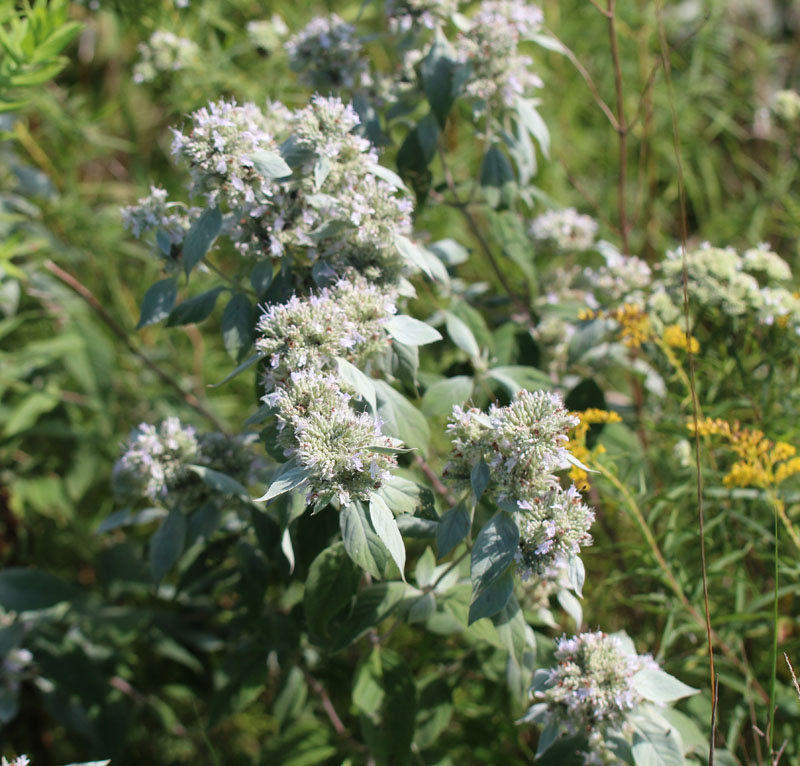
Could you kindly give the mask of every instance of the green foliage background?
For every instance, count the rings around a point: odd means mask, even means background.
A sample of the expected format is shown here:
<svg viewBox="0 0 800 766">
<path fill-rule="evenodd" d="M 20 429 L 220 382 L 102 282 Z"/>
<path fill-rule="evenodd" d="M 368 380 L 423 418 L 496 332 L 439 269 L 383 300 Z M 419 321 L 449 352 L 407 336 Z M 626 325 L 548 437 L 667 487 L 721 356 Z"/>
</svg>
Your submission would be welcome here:
<svg viewBox="0 0 800 766">
<path fill-rule="evenodd" d="M 0 203 L 0 561 L 4 567 L 37 567 L 80 588 L 69 617 L 57 606 L 38 637 L 37 663 L 61 691 L 46 703 L 32 684 L 23 685 L 19 714 L 1 731 L 0 753 L 30 753 L 36 766 L 111 756 L 113 764 L 254 763 L 289 765 L 367 762 L 359 714 L 379 708 L 395 733 L 406 727 L 408 668 L 413 665 L 419 689 L 416 741 L 424 764 L 532 763 L 535 744 L 531 730 L 513 724 L 522 713 L 504 689 L 505 661 L 491 646 L 443 638 L 445 662 L 431 635 L 409 623 L 397 626 L 390 649 L 371 649 L 365 639 L 326 659 L 297 633 L 303 606 L 301 582 L 338 522 L 328 514 L 298 522 L 301 555 L 292 581 L 268 520 L 249 539 L 216 541 L 202 563 L 231 591 L 212 601 L 203 594 L 186 606 L 154 595 L 143 555 L 146 535 L 119 529 L 98 535 L 98 526 L 116 510 L 109 488 L 111 467 L 132 425 L 172 415 L 207 427 L 202 410 L 235 427 L 249 416 L 253 382 L 245 376 L 211 390 L 231 369 L 215 316 L 202 327 L 135 329 L 142 292 L 160 277 L 158 264 L 120 225 L 119 208 L 144 195 L 150 182 L 173 190 L 181 184 L 169 162 L 169 130 L 192 110 L 223 96 L 260 103 L 268 97 L 297 107 L 308 99 L 280 52 L 257 50 L 245 35 L 246 22 L 279 12 L 294 31 L 324 6 L 231 0 L 195 0 L 182 12 L 167 1 L 121 1 L 67 5 L 55 28 L 72 19 L 77 37 L 64 40 L 65 67 L 42 70 L 54 80 L 7 85 L 16 111 L 4 114 Z M 678 23 L 689 3 L 667 3 L 666 22 L 674 87 L 670 94 L 661 65 L 655 4 L 642 0 L 622 0 L 617 6 L 626 109 L 631 121 L 627 199 L 631 213 L 630 250 L 652 261 L 680 242 L 679 194 L 671 111 L 677 112 L 691 240 L 745 246 L 766 240 L 797 269 L 798 191 L 797 132 L 767 114 L 773 90 L 799 85 L 797 30 L 790 4 L 776 4 L 774 24 L 761 25 L 758 10 L 733 12 L 728 2 L 711 2 L 688 23 Z M 720 660 L 720 734 L 743 763 L 756 762 L 747 698 L 754 679 L 767 680 L 771 520 L 753 511 L 759 499 L 743 489 L 737 499 L 709 490 L 709 586 L 716 626 L 754 675 Z M 607 630 L 627 629 L 642 646 L 656 646 L 666 669 L 696 687 L 709 688 L 702 631 L 682 613 L 619 498 L 605 492 L 587 563 L 586 620 Z M 577 207 L 599 219 L 602 237 L 619 242 L 617 137 L 575 67 L 564 56 L 540 52 L 543 115 L 552 133 L 551 157 L 534 179 L 539 198 Z M 798 443 L 797 344 L 766 361 L 752 336 L 735 357 L 722 331 L 698 372 L 698 394 L 708 415 L 749 418 L 774 438 Z M 702 604 L 692 470 L 662 475 L 669 453 L 656 438 L 648 462 L 632 459 L 632 430 L 620 427 L 605 434 L 609 456 L 619 462 L 621 478 L 644 503 L 643 508 L 692 605 Z M 608 104 L 615 99 L 606 20 L 588 0 L 550 0 L 543 4 L 548 27 L 575 53 Z M 137 44 L 157 28 L 171 28 L 198 43 L 204 53 L 202 67 L 140 86 L 131 79 Z M 781 649 L 800 660 L 796 559 L 781 561 Z M 778 740 L 787 739 L 786 763 L 800 757 L 799 713 L 787 672 L 780 666 Z M 500 363 L 537 365 L 536 349 L 519 340 L 500 346 L 510 306 L 485 304 Z M 416 222 L 435 239 L 454 235 L 474 252 L 478 245 L 450 209 L 430 205 Z M 449 351 L 443 358 L 422 355 L 422 381 L 463 372 L 461 357 Z M 474 149 L 458 140 L 466 121 L 454 115 L 445 140 L 464 148 L 453 170 L 467 176 L 479 161 Z M 697 743 L 707 741 L 708 693 L 688 702 Z M 683 421 L 653 410 L 642 427 L 676 435 Z M 65 282 L 62 269 L 72 275 L 99 303 L 98 311 Z M 486 280 L 486 266 L 476 258 L 460 272 L 465 279 Z M 337 732 L 321 702 L 320 683 L 343 720 Z M 352 21 L 361 4 L 332 2 L 326 6 Z M 436 304 L 422 285 L 416 315 L 425 316 Z M 448 444 L 438 437 L 428 459 L 441 466 Z M 409 540 L 410 559 L 424 566 L 424 544 Z M 502 266 L 515 285 L 526 277 L 508 258 Z M 403 135 L 397 134 L 383 161 L 389 166 Z M 262 599 L 269 605 L 265 620 L 253 617 Z M 59 581 L 40 582 L 45 601 Z M 144 354 L 174 385 L 143 364 Z M 378 17 L 367 3 L 365 25 Z M 391 603 L 391 583 L 379 603 Z M 193 409 L 178 388 L 197 399 Z M 766 723 L 762 704 L 755 720 Z"/>
</svg>

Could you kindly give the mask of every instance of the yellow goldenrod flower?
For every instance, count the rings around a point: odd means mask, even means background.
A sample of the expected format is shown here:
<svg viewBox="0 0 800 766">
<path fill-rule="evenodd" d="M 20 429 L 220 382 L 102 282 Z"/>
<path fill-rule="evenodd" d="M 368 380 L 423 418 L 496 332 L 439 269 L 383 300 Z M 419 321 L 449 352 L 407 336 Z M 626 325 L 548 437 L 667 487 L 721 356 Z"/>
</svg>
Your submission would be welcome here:
<svg viewBox="0 0 800 766">
<path fill-rule="evenodd" d="M 582 412 L 572 413 L 581 419 L 579 424 L 569 431 L 570 449 L 574 456 L 583 464 L 588 464 L 593 455 L 602 454 L 606 449 L 601 445 L 597 445 L 590 451 L 586 443 L 586 438 L 590 426 L 594 424 L 621 422 L 621 418 L 616 412 L 603 410 L 595 408 L 591 408 Z M 589 488 L 588 473 L 578 466 L 573 465 L 570 470 L 570 478 L 580 491 L 584 491 Z"/>
<path fill-rule="evenodd" d="M 731 467 L 723 482 L 727 487 L 759 487 L 765 489 L 776 486 L 788 478 L 800 472 L 800 458 L 794 457 L 797 451 L 794 446 L 786 442 L 775 443 L 766 438 L 761 430 L 741 428 L 738 421 L 730 423 L 720 419 L 703 419 L 697 423 L 697 432 L 703 436 L 722 436 L 729 444 L 731 449 L 738 459 Z M 694 432 L 694 424 L 690 422 L 687 429 Z"/>
<path fill-rule="evenodd" d="M 687 336 L 686 332 L 677 324 L 673 324 L 666 328 L 663 335 L 663 341 L 669 346 L 684 350 L 690 349 L 693 354 L 699 353 L 700 349 L 699 342 L 692 336 Z"/>
</svg>

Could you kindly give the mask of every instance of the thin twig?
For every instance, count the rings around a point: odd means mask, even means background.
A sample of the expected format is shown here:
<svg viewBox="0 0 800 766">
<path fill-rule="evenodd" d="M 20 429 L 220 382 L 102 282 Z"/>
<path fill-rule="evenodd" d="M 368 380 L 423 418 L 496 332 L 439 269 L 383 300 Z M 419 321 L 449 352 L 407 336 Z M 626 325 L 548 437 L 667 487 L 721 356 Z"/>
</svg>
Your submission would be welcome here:
<svg viewBox="0 0 800 766">
<path fill-rule="evenodd" d="M 436 492 L 446 500 L 449 505 L 455 505 L 455 497 L 442 482 L 439 477 L 426 461 L 426 460 L 419 455 L 415 455 L 414 462 L 418 465 L 430 482 Z"/>
<path fill-rule="evenodd" d="M 679 126 L 672 82 L 669 52 L 663 20 L 662 0 L 658 0 L 656 6 L 661 54 L 668 94 L 671 114 L 679 196 L 681 247 L 684 316 L 686 335 L 690 338 L 691 328 L 689 305 L 687 252 L 688 228 L 686 206 L 686 195 L 681 152 Z M 709 670 L 711 683 L 712 709 L 716 704 L 716 698 L 713 635 L 710 616 L 705 538 L 700 436 L 698 425 L 699 419 L 699 405 L 695 381 L 695 357 L 691 347 L 691 343 L 687 343 L 687 351 L 695 441 L 695 470 L 697 482 L 697 499 L 705 622 L 709 655 Z M 712 726 L 709 754 L 709 766 L 714 765 L 714 731 Z"/>
<path fill-rule="evenodd" d="M 789 668 L 795 690 L 796 690 L 799 698 L 800 698 L 800 684 L 799 684 L 792 665 L 787 655 L 784 651 L 784 657 L 787 664 Z"/>
<path fill-rule="evenodd" d="M 616 28 L 615 7 L 615 0 L 608 0 L 607 17 L 609 21 L 609 35 L 614 72 L 617 109 L 617 131 L 619 139 L 619 165 L 618 206 L 619 226 L 623 249 L 626 254 L 630 252 L 628 237 L 628 227 L 626 203 L 627 159 L 627 142 L 628 128 L 625 114 L 623 81 Z"/>
<path fill-rule="evenodd" d="M 139 350 L 134 344 L 126 331 L 107 311 L 88 288 L 76 278 L 49 259 L 46 259 L 43 264 L 46 269 L 77 293 L 101 318 L 117 337 L 121 339 L 129 351 L 159 377 L 164 382 L 177 391 L 186 403 L 190 407 L 207 419 L 221 432 L 227 433 L 227 428 L 211 411 L 206 408 L 194 394 L 185 390 L 176 380 Z"/>
<path fill-rule="evenodd" d="M 319 698 L 329 720 L 336 731 L 341 736 L 350 739 L 350 734 L 337 713 L 333 705 L 327 692 L 320 682 L 315 678 L 306 670 L 304 670 L 305 680 Z"/>
<path fill-rule="evenodd" d="M 610 123 L 616 132 L 619 128 L 619 124 L 616 117 L 611 109 L 601 96 L 594 81 L 589 73 L 571 49 L 562 42 L 552 31 L 548 29 L 548 34 L 561 45 L 564 54 L 574 66 L 586 83 L 595 101 L 608 119 Z"/>
</svg>

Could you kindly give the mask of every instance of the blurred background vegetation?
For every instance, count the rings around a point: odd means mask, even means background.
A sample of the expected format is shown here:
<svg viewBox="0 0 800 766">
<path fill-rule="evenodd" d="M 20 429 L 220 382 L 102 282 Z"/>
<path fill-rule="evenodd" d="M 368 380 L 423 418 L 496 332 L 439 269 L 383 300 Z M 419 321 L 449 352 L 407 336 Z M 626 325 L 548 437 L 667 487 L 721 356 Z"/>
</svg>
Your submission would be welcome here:
<svg viewBox="0 0 800 766">
<path fill-rule="evenodd" d="M 46 29 L 19 54 L 30 59 L 25 78 L 14 80 L 14 56 L 4 47 L 0 79 L 7 108 L 0 124 L 0 532 L 1 566 L 36 566 L 91 588 L 93 595 L 79 616 L 82 630 L 66 631 L 56 615 L 37 657 L 64 693 L 50 696 L 47 709 L 34 689 L 23 684 L 19 713 L 0 704 L 0 752 L 28 752 L 39 766 L 90 757 L 113 757 L 114 766 L 145 763 L 243 763 L 259 754 L 282 725 L 266 704 L 237 713 L 206 733 L 208 711 L 192 690 L 213 685 L 174 639 L 172 616 L 117 619 L 117 606 L 147 603 L 147 594 L 119 581 L 135 582 L 141 560 L 123 534 L 97 535 L 97 527 L 115 510 L 108 483 L 112 465 L 132 425 L 174 414 L 204 427 L 207 413 L 235 427 L 247 417 L 251 393 L 242 378 L 221 389 L 207 389 L 231 369 L 219 335 L 188 325 L 170 333 L 157 326 L 134 333 L 142 292 L 159 277 L 159 265 L 121 227 L 119 208 L 146 194 L 150 183 L 172 190 L 182 185 L 169 160 L 170 126 L 181 124 L 188 112 L 222 96 L 262 103 L 267 97 L 295 105 L 306 101 L 277 40 L 254 40 L 247 23 L 280 14 L 292 31 L 326 8 L 352 22 L 362 10 L 360 2 L 273 3 L 250 0 L 192 0 L 184 9 L 169 0 L 95 0 L 39 6 Z M 800 86 L 800 7 L 790 0 L 686 0 L 665 3 L 664 19 L 673 77 L 691 240 L 743 246 L 766 240 L 796 268 L 799 213 L 796 125 L 783 122 L 770 110 L 777 90 Z M 544 0 L 546 24 L 571 50 L 592 81 L 591 87 L 566 55 L 540 53 L 542 112 L 552 132 L 552 161 L 543 164 L 534 182 L 542 195 L 597 217 L 603 237 L 618 242 L 618 137 L 592 96 L 592 87 L 608 105 L 616 102 L 606 20 L 588 0 Z M 625 109 L 630 126 L 627 194 L 631 252 L 652 261 L 679 243 L 679 191 L 668 88 L 663 75 L 655 2 L 622 0 L 617 5 Z M 472 753 L 464 762 L 516 762 L 523 737 L 477 679 L 471 679 L 465 725 L 442 735 L 441 753 Z M 196 41 L 202 53 L 195 66 L 142 83 L 133 82 L 138 45 L 159 28 Z M 291 763 L 322 763 L 337 751 L 313 720 L 288 735 L 307 742 L 306 756 Z M 592 608 L 594 614 L 629 611 L 617 618 L 621 626 L 652 608 L 627 597 L 621 582 Z M 433 211 L 417 223 L 434 237 L 452 236 L 448 218 Z M 597 553 L 613 544 L 623 546 L 617 560 L 625 563 L 631 545 L 597 530 Z M 800 644 L 796 619 L 786 619 L 783 636 Z M 3 29 L 10 30 L 13 1 L 0 4 Z M 379 23 L 374 3 L 363 4 L 366 25 Z M 76 23 L 55 43 L 48 35 L 68 22 Z M 114 676 L 114 685 L 104 687 L 97 666 Z M 503 759 L 486 742 L 505 740 Z M 608 566 L 588 556 L 590 571 Z M 679 536 L 670 545 L 695 544 Z M 794 592 L 784 594 L 790 614 Z M 279 617 L 268 631 L 281 632 Z"/>
</svg>

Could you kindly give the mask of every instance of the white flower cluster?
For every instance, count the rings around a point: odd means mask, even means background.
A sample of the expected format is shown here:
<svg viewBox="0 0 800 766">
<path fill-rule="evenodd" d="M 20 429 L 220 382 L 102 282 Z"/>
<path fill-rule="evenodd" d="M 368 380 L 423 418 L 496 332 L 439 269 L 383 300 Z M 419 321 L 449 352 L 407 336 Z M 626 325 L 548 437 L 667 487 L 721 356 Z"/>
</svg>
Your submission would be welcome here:
<svg viewBox="0 0 800 766">
<path fill-rule="evenodd" d="M 773 112 L 781 119 L 788 123 L 792 123 L 797 122 L 800 117 L 800 94 L 793 90 L 780 90 L 774 94 L 771 107 Z"/>
<path fill-rule="evenodd" d="M 731 247 L 719 248 L 706 243 L 686 254 L 686 265 L 689 281 L 689 291 L 694 305 L 719 309 L 728 316 L 735 317 L 753 313 L 763 325 L 778 324 L 800 334 L 800 296 L 786 288 L 792 276 L 790 266 L 764 243 L 741 254 Z M 660 266 L 660 274 L 652 283 L 648 306 L 655 319 L 666 325 L 676 322 L 682 315 L 682 289 L 681 284 L 683 264 L 680 252 L 670 252 Z"/>
<path fill-rule="evenodd" d="M 20 755 L 15 758 L 9 762 L 4 756 L 0 761 L 0 766 L 30 766 L 31 761 L 27 755 Z"/>
<path fill-rule="evenodd" d="M 349 279 L 341 279 L 329 288 L 324 288 L 305 297 L 293 296 L 286 303 L 270 305 L 262 315 L 257 325 L 256 349 L 270 359 L 270 369 L 266 381 L 268 390 L 287 381 L 292 373 L 301 370 L 319 370 L 329 367 L 338 356 L 360 367 L 388 346 L 389 338 L 382 325 L 396 312 L 394 290 L 381 288 L 358 275 L 354 275 Z"/>
<path fill-rule="evenodd" d="M 391 449 L 395 443 L 381 432 L 381 419 L 366 412 L 357 412 L 349 405 L 350 395 L 342 391 L 335 377 L 313 370 L 292 373 L 287 382 L 265 398 L 277 410 L 279 441 L 287 457 L 293 458 L 309 472 L 307 501 L 323 505 L 335 499 L 340 505 L 347 505 L 353 500 L 365 500 L 389 478 L 396 464 L 396 457 L 375 449 Z"/>
<path fill-rule="evenodd" d="M 593 292 L 587 295 L 589 308 L 596 309 L 598 305 L 594 293 L 600 294 L 605 300 L 618 301 L 624 297 L 627 303 L 641 303 L 643 294 L 650 286 L 652 279 L 652 270 L 646 262 L 636 256 L 623 255 L 607 242 L 599 242 L 597 248 L 605 258 L 605 264 L 595 269 L 586 266 L 583 271 L 583 278 Z"/>
<path fill-rule="evenodd" d="M 450 19 L 459 10 L 460 0 L 387 0 L 385 10 L 388 19 L 390 32 L 394 34 L 408 32 L 417 25 L 430 30 Z"/>
<path fill-rule="evenodd" d="M 276 13 L 268 19 L 255 20 L 248 22 L 246 29 L 249 39 L 253 45 L 265 51 L 269 52 L 277 48 L 281 40 L 289 33 L 289 29 L 282 17 Z"/>
<path fill-rule="evenodd" d="M 191 40 L 179 37 L 173 33 L 165 30 L 156 30 L 147 42 L 138 44 L 139 58 L 133 69 L 133 80 L 137 83 L 143 83 L 155 80 L 160 74 L 172 71 L 176 71 L 197 66 L 200 61 L 200 51 L 197 45 Z"/>
<path fill-rule="evenodd" d="M 191 127 L 187 132 L 174 131 L 173 154 L 188 163 L 192 174 L 191 194 L 205 194 L 208 203 L 229 208 L 234 214 L 226 221 L 226 233 L 243 255 L 282 257 L 288 254 L 301 256 L 307 265 L 324 257 L 339 274 L 354 267 L 373 280 L 394 282 L 404 265 L 395 243 L 397 236 L 410 233 L 413 204 L 409 195 L 377 177 L 378 157 L 368 141 L 352 132 L 359 124 L 358 114 L 339 99 L 316 95 L 305 109 L 291 111 L 281 104 L 271 103 L 264 112 L 253 104 L 215 103 L 192 114 Z M 291 158 L 292 173 L 277 177 L 266 175 L 261 162 L 277 156 L 282 149 Z M 274 135 L 286 140 L 280 147 Z"/>
<path fill-rule="evenodd" d="M 530 227 L 530 234 L 535 240 L 553 245 L 562 251 L 571 252 L 588 250 L 594 245 L 597 228 L 597 222 L 589 216 L 580 214 L 573 208 L 567 208 L 562 210 L 553 210 L 545 212 L 532 221 Z"/>
<path fill-rule="evenodd" d="M 286 42 L 285 48 L 289 56 L 292 70 L 298 72 L 302 80 L 311 87 L 320 91 L 355 90 L 369 81 L 367 61 L 363 54 L 363 47 L 354 27 L 335 14 L 313 18 L 305 28 Z"/>
<path fill-rule="evenodd" d="M 167 190 L 151 185 L 150 195 L 139 199 L 135 205 L 123 207 L 121 211 L 123 227 L 127 229 L 138 239 L 148 234 L 162 232 L 169 243 L 169 251 L 174 246 L 180 245 L 189 229 L 193 218 L 200 214 L 200 208 L 188 208 L 182 202 L 168 201 Z M 170 270 L 177 268 L 179 261 L 171 257 L 171 252 L 167 253 L 159 247 L 158 251 L 164 262 L 165 267 Z"/>
<path fill-rule="evenodd" d="M 533 572 L 538 574 L 578 554 L 581 547 L 592 544 L 589 529 L 595 518 L 593 511 L 581 502 L 581 497 L 575 486 L 563 491 L 554 472 L 569 465 L 566 431 L 578 424 L 578 418 L 567 411 L 558 395 L 545 392 L 531 392 L 522 390 L 515 401 L 506 407 L 492 406 L 487 415 L 476 409 L 464 410 L 455 406 L 447 431 L 451 437 L 453 448 L 442 475 L 461 489 L 470 487 L 473 467 L 482 459 L 490 467 L 491 477 L 487 492 L 505 509 L 519 514 L 520 542 L 517 560 L 522 576 L 526 578 Z"/>
<path fill-rule="evenodd" d="M 272 183 L 256 170 L 254 159 L 261 151 L 277 151 L 277 145 L 270 130 L 273 126 L 263 112 L 253 103 L 238 105 L 234 102 L 218 101 L 191 114 L 191 128 L 188 134 L 173 129 L 172 153 L 175 158 L 186 161 L 190 167 L 192 179 L 190 191 L 193 195 L 204 193 L 210 205 L 225 204 L 235 207 L 263 202 L 272 195 Z"/>
<path fill-rule="evenodd" d="M 516 559 L 521 578 L 526 581 L 532 574 L 541 574 L 558 562 L 565 561 L 579 554 L 581 548 L 593 544 L 589 530 L 595 519 L 594 511 L 584 504 L 576 487 L 572 485 L 565 491 L 559 486 L 542 495 L 529 500 L 518 501 L 519 508 L 526 512 L 520 520 L 520 541 Z"/>
<path fill-rule="evenodd" d="M 209 489 L 189 466 L 196 465 L 205 466 L 224 473 L 243 483 L 247 483 L 254 459 L 242 440 L 230 438 L 222 434 L 211 433 L 198 436 L 192 426 L 184 426 L 177 417 L 169 417 L 157 425 L 143 423 L 132 430 L 125 450 L 114 466 L 112 480 L 115 493 L 122 499 L 136 500 L 144 498 L 152 502 L 167 502 L 171 504 L 195 504 L 208 495 Z"/>
<path fill-rule="evenodd" d="M 657 670 L 658 666 L 651 656 L 636 654 L 629 639 L 596 631 L 558 639 L 555 655 L 557 666 L 546 670 L 538 671 L 534 680 L 534 698 L 539 701 L 536 706 L 544 720 L 562 725 L 570 732 L 600 731 L 621 724 L 627 713 L 646 700 L 635 690 L 632 679 L 641 670 Z"/>
<path fill-rule="evenodd" d="M 507 107 L 514 107 L 517 97 L 529 95 L 532 90 L 543 86 L 541 78 L 532 71 L 533 60 L 519 51 L 519 44 L 532 37 L 540 28 L 543 21 L 543 15 L 540 9 L 521 0 L 484 0 L 471 20 L 468 28 L 460 33 L 454 43 L 456 59 L 471 65 L 470 76 L 464 88 L 467 96 L 486 102 L 497 102 Z"/>
</svg>

